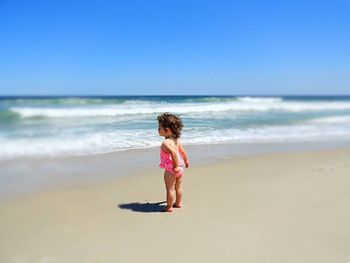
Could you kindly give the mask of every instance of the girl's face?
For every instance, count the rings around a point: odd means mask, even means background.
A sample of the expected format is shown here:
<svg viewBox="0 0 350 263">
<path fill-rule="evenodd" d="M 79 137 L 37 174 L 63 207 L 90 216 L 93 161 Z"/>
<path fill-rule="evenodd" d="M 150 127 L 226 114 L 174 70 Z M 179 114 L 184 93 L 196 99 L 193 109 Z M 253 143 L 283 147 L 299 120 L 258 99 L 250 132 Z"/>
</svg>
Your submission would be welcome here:
<svg viewBox="0 0 350 263">
<path fill-rule="evenodd" d="M 165 128 L 160 125 L 159 124 L 158 132 L 160 136 L 167 137 L 171 135 L 171 130 L 167 128 Z"/>
</svg>

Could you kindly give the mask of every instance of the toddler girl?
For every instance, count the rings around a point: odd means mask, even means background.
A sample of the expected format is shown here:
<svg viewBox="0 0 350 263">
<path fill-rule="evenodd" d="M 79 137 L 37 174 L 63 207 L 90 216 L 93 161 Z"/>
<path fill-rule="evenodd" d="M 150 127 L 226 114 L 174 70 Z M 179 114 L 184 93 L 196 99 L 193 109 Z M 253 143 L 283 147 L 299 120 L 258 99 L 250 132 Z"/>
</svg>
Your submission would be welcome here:
<svg viewBox="0 0 350 263">
<path fill-rule="evenodd" d="M 166 188 L 167 196 L 166 194 L 167 205 L 165 211 L 168 212 L 172 212 L 173 206 L 181 209 L 182 203 L 182 187 L 181 185 L 182 181 L 183 167 L 189 168 L 189 162 L 186 153 L 180 140 L 181 131 L 183 127 L 182 120 L 176 115 L 168 113 L 165 113 L 158 116 L 158 121 L 159 127 L 158 129 L 159 135 L 164 137 L 164 140 L 160 148 L 160 167 L 165 169 L 164 174 L 164 180 Z M 174 205 L 175 194 L 176 192 L 176 200 Z"/>
</svg>

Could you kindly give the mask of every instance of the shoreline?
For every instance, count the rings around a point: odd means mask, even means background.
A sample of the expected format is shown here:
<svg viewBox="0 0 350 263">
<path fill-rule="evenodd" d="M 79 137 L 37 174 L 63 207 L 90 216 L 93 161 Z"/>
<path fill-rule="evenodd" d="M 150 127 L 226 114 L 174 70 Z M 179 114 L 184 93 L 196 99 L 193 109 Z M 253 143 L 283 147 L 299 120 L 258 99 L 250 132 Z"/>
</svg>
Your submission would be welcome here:
<svg viewBox="0 0 350 263">
<path fill-rule="evenodd" d="M 77 156 L 38 158 L 29 158 L 13 160 L 0 161 L 0 199 L 10 199 L 42 192 L 43 191 L 54 191 L 59 189 L 86 185 L 103 182 L 110 182 L 125 177 L 136 176 L 146 170 L 153 169 L 155 173 L 162 173 L 161 169 L 158 168 L 159 158 L 158 146 L 151 148 L 82 156 Z M 350 141 L 325 141 L 321 142 L 260 143 L 220 144 L 198 145 L 184 145 L 189 156 L 192 167 L 207 164 L 214 164 L 219 163 L 223 160 L 253 156 L 267 155 L 276 153 L 301 152 L 310 152 L 346 148 L 350 147 Z"/>
<path fill-rule="evenodd" d="M 10 200 L 0 200 L 0 259 L 6 262 L 117 262 L 156 262 L 173 254 L 167 261 L 177 263 L 180 257 L 183 262 L 212 262 L 216 260 L 223 262 L 275 263 L 284 262 L 347 262 L 350 257 L 350 214 L 348 210 L 350 199 L 348 188 L 350 181 L 350 148 L 320 151 L 276 153 L 225 159 L 213 164 L 196 165 L 184 172 L 184 207 L 171 213 L 160 213 L 166 195 L 159 169 L 151 168 L 136 176 L 126 176 L 110 182 L 103 182 L 39 193 Z M 174 253 L 176 245 L 180 246 L 177 257 Z"/>
</svg>

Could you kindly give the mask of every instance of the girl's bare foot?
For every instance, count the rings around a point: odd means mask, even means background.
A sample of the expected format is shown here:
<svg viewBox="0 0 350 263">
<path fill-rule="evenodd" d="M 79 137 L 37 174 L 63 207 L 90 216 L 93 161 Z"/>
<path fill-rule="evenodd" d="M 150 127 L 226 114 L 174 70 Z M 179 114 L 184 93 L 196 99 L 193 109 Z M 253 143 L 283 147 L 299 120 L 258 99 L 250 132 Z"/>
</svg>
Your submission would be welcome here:
<svg viewBox="0 0 350 263">
<path fill-rule="evenodd" d="M 164 210 L 164 212 L 172 212 L 173 210 L 173 208 L 168 206 L 166 206 Z"/>
<path fill-rule="evenodd" d="M 182 208 L 182 204 L 177 204 L 175 203 L 173 207 L 176 208 Z"/>
</svg>

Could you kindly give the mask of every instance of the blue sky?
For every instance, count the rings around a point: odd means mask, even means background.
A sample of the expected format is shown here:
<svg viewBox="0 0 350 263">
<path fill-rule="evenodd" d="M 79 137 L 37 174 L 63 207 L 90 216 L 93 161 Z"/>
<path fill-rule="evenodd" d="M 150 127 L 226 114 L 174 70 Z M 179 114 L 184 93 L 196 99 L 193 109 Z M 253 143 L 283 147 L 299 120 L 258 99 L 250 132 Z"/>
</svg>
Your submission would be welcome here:
<svg viewBox="0 0 350 263">
<path fill-rule="evenodd" d="M 306 1 L 267 1 L 178 1 L 110 1 L 104 0 L 64 1 L 0 0 L 0 95 L 129 95 L 232 94 L 350 94 L 350 1 Z"/>
</svg>

